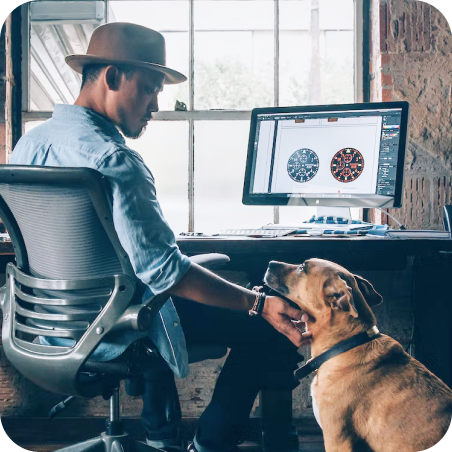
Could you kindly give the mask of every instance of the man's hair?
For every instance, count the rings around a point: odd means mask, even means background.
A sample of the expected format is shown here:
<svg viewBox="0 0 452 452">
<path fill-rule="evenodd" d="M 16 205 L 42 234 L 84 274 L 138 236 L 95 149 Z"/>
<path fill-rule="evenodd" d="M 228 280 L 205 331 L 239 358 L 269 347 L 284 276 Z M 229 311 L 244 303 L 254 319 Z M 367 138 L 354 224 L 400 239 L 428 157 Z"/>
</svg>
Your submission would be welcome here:
<svg viewBox="0 0 452 452">
<path fill-rule="evenodd" d="M 104 64 L 90 64 L 92 65 L 87 65 L 83 68 L 81 90 L 85 86 L 92 85 L 99 77 L 102 70 L 110 65 Z M 131 65 L 117 64 L 113 65 L 118 69 L 120 75 L 124 74 L 127 80 L 130 80 L 137 69 L 137 67 Z"/>
</svg>

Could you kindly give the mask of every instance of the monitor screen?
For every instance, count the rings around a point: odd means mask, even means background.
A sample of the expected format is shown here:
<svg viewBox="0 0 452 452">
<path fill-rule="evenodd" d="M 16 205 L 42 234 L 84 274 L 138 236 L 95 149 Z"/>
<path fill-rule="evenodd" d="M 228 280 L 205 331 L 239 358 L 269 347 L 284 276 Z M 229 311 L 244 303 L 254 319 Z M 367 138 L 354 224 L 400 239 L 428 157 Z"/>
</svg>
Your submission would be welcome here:
<svg viewBox="0 0 452 452">
<path fill-rule="evenodd" d="M 400 207 L 403 183 L 403 170 L 407 131 L 408 103 L 404 102 L 358 104 L 280 108 L 261 108 L 253 110 L 252 115 L 243 199 L 245 205 L 287 205 L 357 207 Z"/>
</svg>

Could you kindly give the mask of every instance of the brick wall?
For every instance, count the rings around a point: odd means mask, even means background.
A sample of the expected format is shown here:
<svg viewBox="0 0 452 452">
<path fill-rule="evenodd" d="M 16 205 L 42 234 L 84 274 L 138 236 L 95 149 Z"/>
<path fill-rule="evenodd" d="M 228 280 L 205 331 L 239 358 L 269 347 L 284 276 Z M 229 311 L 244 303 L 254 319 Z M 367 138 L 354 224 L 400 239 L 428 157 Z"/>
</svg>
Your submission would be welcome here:
<svg viewBox="0 0 452 452">
<path fill-rule="evenodd" d="M 1 31 L 0 40 L 0 164 L 4 164 L 6 152 L 5 147 L 6 142 L 5 131 L 5 116 L 4 111 L 6 91 L 4 78 L 5 76 L 6 61 L 5 54 L 5 27 L 3 26 Z"/>
<path fill-rule="evenodd" d="M 406 157 L 403 208 L 390 210 L 402 223 L 413 228 L 423 228 L 442 229 L 442 205 L 451 203 L 452 161 L 452 131 L 450 126 L 452 119 L 452 99 L 451 95 L 452 79 L 452 39 L 451 30 L 445 18 L 433 7 L 426 3 L 409 0 L 373 0 L 371 15 L 371 101 L 403 100 L 410 102 L 409 142 Z M 386 222 L 388 218 L 384 216 L 381 221 Z"/>
</svg>

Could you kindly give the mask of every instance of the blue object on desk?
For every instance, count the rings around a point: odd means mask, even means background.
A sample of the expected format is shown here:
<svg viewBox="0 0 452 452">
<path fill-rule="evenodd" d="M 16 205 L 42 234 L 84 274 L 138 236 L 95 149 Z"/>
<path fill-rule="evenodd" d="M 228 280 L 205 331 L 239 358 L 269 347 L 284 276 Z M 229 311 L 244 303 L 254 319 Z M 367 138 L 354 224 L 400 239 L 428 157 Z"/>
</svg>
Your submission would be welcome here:
<svg viewBox="0 0 452 452">
<path fill-rule="evenodd" d="M 332 216 L 318 216 L 313 215 L 310 220 L 304 222 L 304 223 L 327 224 L 338 224 L 342 225 L 353 224 L 362 224 L 368 226 L 373 226 L 372 224 L 363 221 L 359 219 L 355 219 L 353 220 L 348 218 Z"/>
<path fill-rule="evenodd" d="M 367 235 L 369 231 L 370 230 L 355 229 L 353 230 L 326 230 L 322 233 L 325 235 Z"/>
</svg>

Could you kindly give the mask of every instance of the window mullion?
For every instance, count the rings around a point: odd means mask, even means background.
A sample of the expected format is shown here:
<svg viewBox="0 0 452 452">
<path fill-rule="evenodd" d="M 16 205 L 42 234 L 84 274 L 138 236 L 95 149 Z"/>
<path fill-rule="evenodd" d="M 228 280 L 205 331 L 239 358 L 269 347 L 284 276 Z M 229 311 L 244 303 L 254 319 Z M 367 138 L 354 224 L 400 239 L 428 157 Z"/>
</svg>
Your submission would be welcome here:
<svg viewBox="0 0 452 452">
<path fill-rule="evenodd" d="M 188 229 L 189 233 L 194 231 L 194 121 L 191 117 L 189 121 L 189 138 L 188 181 L 188 196 L 189 208 Z M 189 81 L 189 110 L 194 111 L 194 0 L 189 0 Z"/>
<path fill-rule="evenodd" d="M 363 53 L 364 29 L 363 25 L 364 7 L 363 0 L 355 0 L 354 7 L 355 5 L 354 12 L 354 81 L 355 95 L 354 101 L 360 103 L 369 101 L 367 99 L 363 99 L 363 76 L 364 62 Z"/>
<path fill-rule="evenodd" d="M 279 0 L 274 0 L 274 106 L 277 107 L 279 106 L 279 39 L 280 35 L 279 30 Z M 274 205 L 273 212 L 273 224 L 279 224 L 279 207 Z"/>
<path fill-rule="evenodd" d="M 21 6 L 22 22 L 22 111 L 27 113 L 30 109 L 30 60 L 29 56 L 30 40 L 30 23 L 29 14 L 30 3 L 26 3 Z"/>
</svg>

